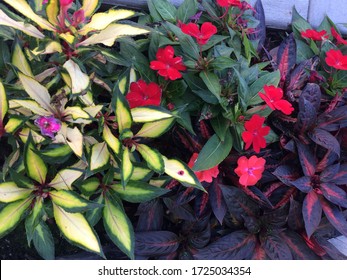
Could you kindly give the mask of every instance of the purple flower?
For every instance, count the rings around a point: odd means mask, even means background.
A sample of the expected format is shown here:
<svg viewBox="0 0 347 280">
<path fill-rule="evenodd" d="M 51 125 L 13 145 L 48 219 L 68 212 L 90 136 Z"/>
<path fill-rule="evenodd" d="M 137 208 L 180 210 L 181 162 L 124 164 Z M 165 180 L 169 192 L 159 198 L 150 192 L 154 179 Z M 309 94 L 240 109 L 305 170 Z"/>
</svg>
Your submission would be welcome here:
<svg viewBox="0 0 347 280">
<path fill-rule="evenodd" d="M 35 120 L 35 125 L 36 125 L 40 128 L 42 136 L 43 135 L 48 136 L 53 139 L 54 139 L 54 133 L 58 132 L 61 128 L 61 122 L 57 119 L 52 116 L 48 117 L 42 116 Z"/>
</svg>

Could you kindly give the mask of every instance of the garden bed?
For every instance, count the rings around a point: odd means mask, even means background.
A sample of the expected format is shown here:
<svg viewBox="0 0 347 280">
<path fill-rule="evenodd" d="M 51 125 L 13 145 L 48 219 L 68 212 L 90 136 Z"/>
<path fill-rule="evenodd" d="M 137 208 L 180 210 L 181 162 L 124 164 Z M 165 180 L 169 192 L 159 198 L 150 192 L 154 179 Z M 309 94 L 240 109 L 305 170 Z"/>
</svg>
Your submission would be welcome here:
<svg viewBox="0 0 347 280">
<path fill-rule="evenodd" d="M 125 8 L 108 10 L 105 6 L 97 13 L 98 1 L 50 1 L 42 4 L 37 1 L 4 0 L 0 7 L 0 144 L 2 148 L 0 182 L 0 246 L 3 258 L 48 259 L 261 259 L 346 259 L 343 248 L 339 250 L 332 244 L 347 234 L 347 145 L 347 75 L 346 41 L 333 21 L 326 17 L 314 27 L 295 9 L 291 10 L 291 28 L 283 32 L 266 28 L 264 8 L 260 0 L 251 5 L 243 0 L 185 0 L 178 8 L 165 0 L 147 0 L 149 12 L 138 13 Z M 21 11 L 26 11 L 27 23 L 23 22 Z"/>
</svg>

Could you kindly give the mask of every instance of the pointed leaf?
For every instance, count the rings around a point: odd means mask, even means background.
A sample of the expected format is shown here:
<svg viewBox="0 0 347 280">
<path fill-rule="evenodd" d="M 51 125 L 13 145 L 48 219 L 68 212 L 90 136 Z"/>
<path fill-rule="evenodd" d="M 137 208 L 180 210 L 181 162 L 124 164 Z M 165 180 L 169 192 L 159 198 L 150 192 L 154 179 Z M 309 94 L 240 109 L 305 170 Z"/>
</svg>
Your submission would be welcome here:
<svg viewBox="0 0 347 280">
<path fill-rule="evenodd" d="M 0 238 L 1 238 L 7 234 L 15 228 L 20 221 L 22 216 L 26 209 L 30 206 L 32 200 L 33 199 L 29 197 L 29 198 L 11 203 L 2 208 L 0 212 Z"/>
<path fill-rule="evenodd" d="M 33 73 L 32 72 L 29 64 L 19 44 L 20 43 L 16 43 L 14 49 L 13 48 L 12 60 L 12 64 L 16 66 L 22 73 L 30 77 L 33 77 Z"/>
<path fill-rule="evenodd" d="M 165 166 L 165 173 L 167 174 L 181 183 L 185 186 L 188 187 L 194 187 L 203 191 L 205 191 L 201 184 L 194 173 L 186 164 L 178 160 L 174 159 L 168 159 L 165 157 L 163 157 Z"/>
<path fill-rule="evenodd" d="M 334 205 L 328 202 L 323 198 L 320 199 L 320 201 L 322 206 L 323 212 L 324 210 L 325 215 L 329 221 L 334 227 L 337 230 L 342 234 L 346 236 L 347 236 L 347 223 L 346 219 L 341 211 Z"/>
<path fill-rule="evenodd" d="M 103 138 L 107 144 L 112 150 L 116 155 L 120 155 L 121 143 L 118 138 L 117 138 L 113 135 L 111 131 L 107 125 L 104 125 L 103 134 Z"/>
<path fill-rule="evenodd" d="M 149 231 L 147 232 L 138 232 L 135 236 L 136 240 L 135 251 L 135 255 L 154 257 L 163 255 L 167 255 L 174 252 L 178 249 L 179 245 L 179 238 L 175 233 L 167 231 Z"/>
<path fill-rule="evenodd" d="M 57 205 L 53 204 L 54 217 L 58 227 L 61 231 L 67 240 L 71 242 L 75 245 L 83 249 L 94 252 L 102 256 L 103 254 L 101 246 L 97 236 L 83 215 L 79 213 L 68 213 L 62 208 Z"/>
<path fill-rule="evenodd" d="M 98 0 L 83 0 L 82 8 L 86 17 L 90 17 L 97 9 L 100 4 L 100 1 Z"/>
<path fill-rule="evenodd" d="M 305 193 L 309 193 L 312 189 L 311 182 L 311 177 L 305 176 L 303 176 L 296 180 L 291 182 L 292 186 L 293 185 L 301 191 Z"/>
<path fill-rule="evenodd" d="M 118 194 L 120 198 L 126 201 L 133 203 L 141 203 L 149 201 L 153 199 L 162 195 L 166 194 L 169 190 L 156 187 L 141 181 L 129 181 L 125 188 L 120 184 L 115 184 L 110 187 Z"/>
<path fill-rule="evenodd" d="M 227 207 L 225 202 L 221 188 L 220 188 L 218 180 L 213 180 L 213 181 L 208 190 L 208 191 L 210 198 L 209 200 L 211 205 L 212 210 L 214 214 L 218 220 L 221 225 L 223 224 L 223 220 L 225 216 L 227 211 Z"/>
<path fill-rule="evenodd" d="M 59 23 L 57 18 L 59 11 L 59 0 L 49 0 L 46 7 L 46 14 L 49 22 L 56 26 L 58 26 Z"/>
<path fill-rule="evenodd" d="M 0 183 L 0 202 L 7 203 L 8 203 L 23 199 L 28 197 L 33 190 L 34 189 L 21 188 L 17 187 L 17 185 L 13 182 L 3 182 L 5 183 Z"/>
<path fill-rule="evenodd" d="M 52 114 L 52 112 L 45 110 L 40 104 L 33 100 L 21 100 L 17 99 L 15 100 L 11 100 L 10 103 L 10 107 L 12 108 L 21 107 L 29 109 L 32 112 L 37 115 L 42 116 L 51 116 Z"/>
<path fill-rule="evenodd" d="M 319 128 L 315 128 L 313 132 L 309 134 L 310 137 L 314 142 L 323 147 L 334 152 L 335 153 L 339 156 L 340 156 L 340 145 L 336 138 L 330 133 L 325 130 Z"/>
<path fill-rule="evenodd" d="M 115 98 L 115 103 L 114 107 L 120 134 L 124 131 L 130 129 L 132 125 L 132 121 L 133 121 L 129 106 L 124 96 L 118 91 L 116 91 Z"/>
<path fill-rule="evenodd" d="M 193 171 L 207 170 L 214 167 L 218 165 L 227 157 L 230 152 L 232 148 L 232 139 L 230 131 L 227 131 L 225 135 L 224 141 L 221 141 L 219 137 L 215 134 L 211 137 L 200 152 L 198 157 L 193 167 Z"/>
<path fill-rule="evenodd" d="M 299 158 L 303 172 L 306 176 L 312 176 L 315 174 L 316 168 L 316 160 L 313 152 L 310 146 L 309 145 L 303 144 L 299 141 L 297 141 L 296 144 Z"/>
<path fill-rule="evenodd" d="M 37 197 L 33 200 L 34 206 L 30 214 L 26 219 L 25 222 L 25 226 L 28 244 L 30 246 L 32 240 L 34 235 L 35 229 L 42 220 L 43 214 L 44 216 L 43 203 L 43 198 L 41 197 Z"/>
<path fill-rule="evenodd" d="M 175 120 L 175 118 L 169 118 L 167 119 L 162 120 L 146 123 L 145 123 L 135 136 L 136 137 L 141 137 L 156 138 L 162 135 L 170 129 L 173 124 Z"/>
<path fill-rule="evenodd" d="M 166 119 L 174 117 L 171 112 L 161 107 L 151 106 L 146 106 L 142 107 L 138 107 L 131 109 L 131 114 L 134 121 L 135 122 L 144 123 L 148 122 L 152 122 Z"/>
<path fill-rule="evenodd" d="M 103 208 L 104 207 L 98 207 L 100 208 L 95 208 L 91 210 L 87 211 L 85 215 L 87 220 L 90 224 L 91 226 L 95 226 L 100 220 L 102 218 Z M 104 198 L 102 194 L 97 197 L 97 198 L 93 200 L 93 202 L 102 205 L 104 205 Z"/>
<path fill-rule="evenodd" d="M 340 165 L 339 172 L 333 177 L 331 181 L 339 185 L 341 185 L 346 184 L 347 180 L 347 164 L 345 163 Z"/>
<path fill-rule="evenodd" d="M 177 19 L 184 23 L 186 23 L 189 21 L 190 17 L 194 16 L 198 11 L 198 5 L 197 0 L 186 0 L 178 7 L 177 12 Z"/>
<path fill-rule="evenodd" d="M 97 44 L 104 44 L 104 45 L 109 47 L 113 46 L 114 42 L 118 39 L 125 36 L 132 36 L 141 35 L 149 33 L 149 30 L 127 24 L 117 24 L 113 23 L 111 24 L 110 24 L 98 34 L 94 34 L 85 40 L 80 43 L 79 42 L 79 46 L 85 46 Z"/>
<path fill-rule="evenodd" d="M 305 224 L 305 227 L 308 238 L 312 235 L 317 228 L 321 220 L 322 212 L 322 207 L 320 203 L 317 195 L 315 191 L 310 191 L 306 196 L 304 200 L 303 205 L 302 211 Z"/>
<path fill-rule="evenodd" d="M 122 186 L 125 187 L 127 183 L 130 179 L 132 175 L 134 168 L 130 158 L 130 153 L 128 148 L 126 146 L 123 150 L 122 156 L 121 167 L 121 178 Z"/>
<path fill-rule="evenodd" d="M 72 93 L 75 94 L 79 93 L 87 89 L 90 81 L 88 75 L 82 72 L 78 64 L 76 63 L 71 59 L 64 63 L 63 67 L 66 69 L 70 76 L 72 84 Z"/>
<path fill-rule="evenodd" d="M 49 193 L 50 197 L 54 203 L 62 208 L 66 211 L 70 213 L 74 213 L 81 212 L 98 207 L 100 207 L 100 205 L 93 203 L 90 201 L 83 198 L 75 193 L 76 192 L 65 190 L 60 190 L 58 191 L 52 191 Z"/>
<path fill-rule="evenodd" d="M 221 89 L 221 85 L 218 77 L 215 73 L 211 72 L 202 71 L 199 75 L 200 77 L 203 81 L 212 94 L 220 101 Z"/>
<path fill-rule="evenodd" d="M 42 184 L 44 184 L 46 180 L 46 176 L 48 171 L 47 167 L 42 159 L 37 153 L 32 140 L 31 134 L 30 134 L 24 150 L 24 162 L 28 176 L 34 180 Z"/>
<path fill-rule="evenodd" d="M 50 104 L 50 102 L 51 98 L 47 89 L 38 82 L 32 78 L 25 75 L 21 73 L 18 73 L 19 78 L 25 90 L 31 98 L 35 100 L 38 103 L 45 109 L 53 114 L 54 114 L 54 111 Z"/>
<path fill-rule="evenodd" d="M 231 260 L 250 259 L 256 244 L 256 240 L 255 235 L 249 233 L 245 231 L 239 230 L 227 235 L 222 237 L 216 241 L 212 243 L 206 247 L 200 250 L 194 255 L 195 259 L 204 260 Z"/>
<path fill-rule="evenodd" d="M 105 142 L 101 142 L 103 143 L 100 143 L 93 145 L 91 152 L 90 165 L 90 170 L 93 171 L 101 169 L 109 163 L 110 155 Z"/>
<path fill-rule="evenodd" d="M 71 107 L 66 107 L 62 114 L 64 114 L 66 116 L 70 115 L 71 116 L 73 120 L 77 120 L 82 118 L 83 119 L 90 119 L 90 115 L 80 107 L 78 106 L 73 106 Z"/>
<path fill-rule="evenodd" d="M 6 93 L 3 85 L 0 80 L 0 130 L 2 129 L 3 123 L 4 118 L 8 110 L 8 105 Z"/>
<path fill-rule="evenodd" d="M 262 246 L 264 249 L 267 255 L 273 260 L 291 260 L 292 256 L 291 252 L 289 248 L 285 242 L 283 242 L 282 238 L 274 234 L 268 234 L 261 240 Z"/>
<path fill-rule="evenodd" d="M 12 27 L 23 32 L 24 33 L 28 35 L 36 38 L 41 39 L 45 38 L 45 35 L 39 31 L 36 27 L 32 25 L 27 23 L 21 22 L 16 21 L 8 16 L 1 10 L 0 11 L 0 25 L 2 25 Z"/>
<path fill-rule="evenodd" d="M 277 57 L 277 66 L 280 71 L 281 75 L 281 79 L 282 81 L 286 80 L 287 77 L 291 69 L 292 69 L 296 62 L 296 43 L 293 34 L 290 34 L 282 43 L 279 47 Z"/>
<path fill-rule="evenodd" d="M 35 247 L 35 248 L 41 257 L 46 260 L 51 260 L 55 259 L 55 252 L 54 241 L 53 236 L 48 226 L 43 222 L 40 222 L 36 227 L 33 236 L 33 243 Z"/>
<path fill-rule="evenodd" d="M 331 202 L 342 207 L 347 208 L 347 195 L 346 191 L 343 190 L 337 186 L 333 183 L 321 183 L 320 185 L 320 189 L 325 198 Z"/>
<path fill-rule="evenodd" d="M 161 154 L 156 150 L 151 148 L 146 145 L 142 144 L 137 144 L 136 149 L 141 155 L 147 163 L 148 167 L 156 172 L 160 174 L 164 173 L 164 162 Z"/>
<path fill-rule="evenodd" d="M 81 158 L 83 154 L 83 136 L 82 134 L 76 126 L 75 128 L 71 129 L 72 128 L 67 128 L 67 133 L 66 135 L 67 139 L 67 143 L 76 155 Z"/>
<path fill-rule="evenodd" d="M 64 169 L 60 171 L 59 171 L 55 177 L 49 184 L 49 186 L 57 190 L 72 190 L 72 183 L 82 176 L 83 172 L 83 171 L 75 169 Z"/>
<path fill-rule="evenodd" d="M 166 0 L 153 0 L 153 5 L 154 3 L 155 8 L 162 18 L 163 20 L 171 22 L 175 22 L 176 20 L 177 9 L 176 8 L 170 1 Z"/>
<path fill-rule="evenodd" d="M 108 196 L 105 196 L 105 205 L 103 213 L 103 220 L 105 229 L 108 235 L 111 239 L 129 258 L 134 259 L 134 233 L 132 225 L 123 208 L 116 199 L 112 199 L 112 202 Z"/>
</svg>

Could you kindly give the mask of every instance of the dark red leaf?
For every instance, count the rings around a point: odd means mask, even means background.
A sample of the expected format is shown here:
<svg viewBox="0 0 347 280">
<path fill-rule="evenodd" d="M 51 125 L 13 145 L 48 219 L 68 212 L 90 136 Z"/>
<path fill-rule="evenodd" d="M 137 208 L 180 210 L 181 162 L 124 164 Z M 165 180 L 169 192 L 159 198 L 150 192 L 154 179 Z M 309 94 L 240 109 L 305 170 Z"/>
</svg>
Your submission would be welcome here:
<svg viewBox="0 0 347 280">
<path fill-rule="evenodd" d="M 259 204 L 268 208 L 273 208 L 273 206 L 272 204 L 266 196 L 267 195 L 264 195 L 262 191 L 260 191 L 257 187 L 253 186 L 250 187 L 242 189 L 245 193 L 253 199 L 257 201 L 258 201 Z"/>
<path fill-rule="evenodd" d="M 275 226 L 273 227 L 279 228 L 284 227 L 287 222 L 288 213 L 288 209 L 287 205 L 285 205 L 281 207 L 276 209 L 270 210 L 264 210 L 264 212 L 261 218 L 261 219 L 265 224 Z"/>
<path fill-rule="evenodd" d="M 194 256 L 195 259 L 208 260 L 234 260 L 249 259 L 252 257 L 253 251 L 255 247 L 256 241 L 256 235 L 250 234 L 246 231 L 240 230 L 242 231 L 235 231 L 227 235 L 222 237 L 216 241 L 212 243 L 203 249 L 199 250 Z"/>
<path fill-rule="evenodd" d="M 288 246 L 292 254 L 294 260 L 316 260 L 320 258 L 307 246 L 307 245 L 300 235 L 293 231 L 287 230 L 280 233 L 281 238 L 283 239 Z"/>
<path fill-rule="evenodd" d="M 339 157 L 340 155 L 340 145 L 336 138 L 330 133 L 325 130 L 319 128 L 315 128 L 312 133 L 309 133 L 310 138 L 317 144 L 327 149 L 332 151 L 338 155 Z"/>
<path fill-rule="evenodd" d="M 303 90 L 299 98 L 299 110 L 301 110 L 300 106 L 302 106 L 302 104 L 300 104 L 300 100 L 305 100 L 309 102 L 314 108 L 317 112 L 319 110 L 321 101 L 321 91 L 319 85 L 314 83 L 308 83 Z"/>
<path fill-rule="evenodd" d="M 295 181 L 298 177 L 299 179 L 300 175 L 296 168 L 290 165 L 282 165 L 277 168 L 276 169 L 273 173 L 278 179 L 288 186 L 292 186 L 292 181 Z"/>
<path fill-rule="evenodd" d="M 164 198 L 163 200 L 166 206 L 167 206 L 169 210 L 175 217 L 176 218 L 188 221 L 194 222 L 196 219 L 194 215 L 194 212 L 192 208 L 189 204 L 181 205 L 177 205 L 173 199 L 169 198 Z"/>
<path fill-rule="evenodd" d="M 210 210 L 209 203 L 209 197 L 208 193 L 200 192 L 199 194 L 194 201 L 194 208 L 196 217 L 199 218 L 205 215 L 208 210 Z"/>
<path fill-rule="evenodd" d="M 301 134 L 306 131 L 310 130 L 316 123 L 317 117 L 317 112 L 313 106 L 310 102 L 304 99 L 301 101 L 299 101 L 301 105 L 299 111 L 296 124 L 295 125 L 295 129 L 299 131 L 300 133 Z"/>
<path fill-rule="evenodd" d="M 302 213 L 302 204 L 291 198 L 290 201 L 290 205 L 288 217 L 288 226 L 293 230 L 297 231 L 301 231 L 304 227 L 304 223 Z"/>
<path fill-rule="evenodd" d="M 326 153 L 324 156 L 317 165 L 316 170 L 316 172 L 321 172 L 325 170 L 335 163 L 338 159 L 339 158 L 336 154 L 329 150 L 328 149 Z M 321 177 L 322 179 L 322 174 Z M 331 172 L 330 170 L 329 172 Z"/>
<path fill-rule="evenodd" d="M 139 232 L 135 234 L 135 255 L 146 256 L 152 256 L 150 257 L 156 256 L 167 255 L 177 251 L 179 245 L 179 241 L 178 237 L 175 233 L 167 231 L 151 231 L 149 232 Z"/>
<path fill-rule="evenodd" d="M 250 40 L 258 40 L 258 45 L 257 50 L 259 53 L 262 49 L 264 45 L 266 37 L 266 32 L 265 15 L 263 6 L 261 0 L 257 0 L 253 7 L 255 9 L 254 10 L 253 14 L 255 19 L 259 22 L 253 33 L 249 35 Z"/>
<path fill-rule="evenodd" d="M 138 231 L 154 231 L 159 230 L 162 228 L 163 220 L 163 216 L 164 212 L 162 204 L 159 200 L 155 199 L 145 203 L 141 203 L 138 208 L 137 213 L 137 215 L 139 215 L 138 223 L 136 229 Z"/>
<path fill-rule="evenodd" d="M 320 199 L 320 200 L 322 207 L 323 210 L 326 216 L 329 221 L 335 228 L 337 230 L 342 234 L 346 236 L 347 236 L 347 224 L 346 219 L 340 210 L 334 205 L 330 203 L 323 198 Z"/>
<path fill-rule="evenodd" d="M 334 260 L 347 260 L 347 257 L 340 252 L 336 247 L 329 242 L 326 238 L 318 236 L 315 236 L 316 241 L 322 249 L 324 249 L 329 256 Z"/>
<path fill-rule="evenodd" d="M 347 164 L 345 163 L 346 164 L 341 164 L 338 172 L 332 179 L 331 181 L 338 185 L 343 185 L 347 184 Z"/>
<path fill-rule="evenodd" d="M 297 151 L 298 149 L 298 154 L 302 169 L 305 176 L 312 176 L 315 174 L 316 166 L 316 160 L 313 152 L 310 146 L 304 144 L 299 141 L 296 141 Z"/>
<path fill-rule="evenodd" d="M 223 194 L 221 188 L 220 188 L 218 180 L 214 180 L 209 189 L 208 190 L 210 197 L 210 204 L 213 212 L 221 225 L 227 211 L 227 207 L 223 197 Z"/>
<path fill-rule="evenodd" d="M 301 191 L 305 193 L 307 193 L 311 191 L 312 189 L 311 182 L 311 178 L 312 177 L 304 176 L 292 182 L 293 185 Z"/>
<path fill-rule="evenodd" d="M 191 152 L 193 153 L 195 152 L 199 153 L 200 152 L 202 148 L 202 144 L 193 136 L 188 132 L 187 131 L 175 130 L 175 135 L 178 139 L 179 142 L 187 149 Z"/>
<path fill-rule="evenodd" d="M 323 114 L 319 117 L 318 126 L 323 129 L 329 131 L 336 131 L 339 129 L 347 126 L 347 106 L 341 106 L 330 112 Z"/>
<path fill-rule="evenodd" d="M 211 233 L 211 229 L 210 224 L 208 224 L 203 231 L 196 232 L 191 234 L 189 237 L 189 242 L 191 246 L 197 249 L 201 249 L 205 247 L 210 241 Z"/>
<path fill-rule="evenodd" d="M 318 196 L 315 191 L 310 191 L 306 196 L 304 200 L 303 205 L 302 211 L 303 217 L 305 223 L 305 227 L 308 238 L 312 235 L 317 228 L 321 220 L 322 214 L 322 207 L 319 200 Z"/>
<path fill-rule="evenodd" d="M 175 201 L 177 205 L 182 205 L 187 203 L 194 199 L 197 195 L 198 194 L 197 189 L 193 188 L 184 188 L 183 190 L 179 192 L 177 196 L 176 201 Z"/>
<path fill-rule="evenodd" d="M 288 75 L 289 75 L 291 69 L 292 69 L 296 62 L 296 42 L 292 33 L 280 44 L 277 55 L 277 66 L 280 71 L 281 75 L 281 80 L 284 81 L 286 80 Z"/>
<path fill-rule="evenodd" d="M 254 260 L 269 260 L 269 258 L 266 254 L 265 250 L 264 249 L 261 245 L 261 244 L 257 242 L 256 246 L 253 252 L 253 255 L 251 259 Z"/>
<path fill-rule="evenodd" d="M 310 70 L 314 69 L 317 63 L 318 62 L 316 58 L 312 58 L 302 62 L 296 67 L 295 67 L 290 76 L 290 78 L 289 82 L 287 86 L 287 91 L 301 90 L 300 89 L 306 84 L 309 79 L 310 75 Z"/>
<path fill-rule="evenodd" d="M 270 258 L 272 260 L 289 260 L 293 259 L 291 252 L 289 248 L 282 238 L 279 236 L 277 232 L 273 232 L 273 233 L 268 234 L 265 236 L 261 236 L 260 239 L 262 246 L 264 249 L 266 253 Z"/>
<path fill-rule="evenodd" d="M 343 190 L 337 186 L 333 183 L 321 183 L 320 185 L 320 189 L 325 198 L 331 202 L 342 207 L 347 208 L 347 193 Z"/>
</svg>

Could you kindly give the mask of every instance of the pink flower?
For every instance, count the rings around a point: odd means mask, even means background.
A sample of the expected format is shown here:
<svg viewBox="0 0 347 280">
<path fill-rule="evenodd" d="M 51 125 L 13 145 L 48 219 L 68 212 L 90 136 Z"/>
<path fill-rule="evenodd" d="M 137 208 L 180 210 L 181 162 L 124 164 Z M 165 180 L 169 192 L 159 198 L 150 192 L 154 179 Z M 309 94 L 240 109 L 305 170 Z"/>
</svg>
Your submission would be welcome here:
<svg viewBox="0 0 347 280">
<path fill-rule="evenodd" d="M 265 85 L 264 88 L 265 94 L 260 92 L 258 94 L 262 100 L 264 100 L 269 107 L 273 110 L 279 110 L 283 113 L 287 115 L 290 115 L 294 109 L 291 104 L 287 101 L 283 99 L 283 92 L 281 88 L 278 88 L 272 85 L 271 86 Z"/>
<path fill-rule="evenodd" d="M 236 174 L 240 177 L 239 179 L 239 183 L 244 186 L 246 187 L 255 185 L 261 178 L 265 167 L 264 167 L 266 162 L 264 158 L 260 157 L 252 156 L 248 159 L 244 156 L 243 156 L 238 159 L 237 163 L 238 165 L 236 169 L 234 170 Z"/>
<path fill-rule="evenodd" d="M 247 130 L 242 133 L 242 138 L 245 143 L 245 147 L 246 151 L 253 143 L 253 148 L 256 153 L 259 153 L 261 148 L 265 148 L 266 146 L 266 141 L 264 137 L 268 134 L 270 130 L 269 126 L 263 126 L 266 117 L 262 117 L 256 114 L 255 113 L 250 120 L 245 122 L 245 129 Z"/>
<path fill-rule="evenodd" d="M 197 24 L 193 23 L 185 24 L 181 24 L 181 28 L 182 32 L 195 38 L 196 38 L 198 44 L 201 45 L 205 45 L 213 35 L 217 33 L 217 28 L 210 22 L 204 22 L 201 26 L 201 30 L 199 30 L 199 26 Z"/>
<path fill-rule="evenodd" d="M 327 39 L 329 36 L 325 30 L 319 31 L 319 32 L 315 30 L 311 29 L 306 29 L 306 30 L 301 32 L 301 36 L 304 38 L 311 39 L 317 41 L 321 41 Z"/>
<path fill-rule="evenodd" d="M 186 66 L 184 65 L 181 57 L 174 57 L 174 48 L 170 45 L 163 48 L 158 49 L 156 56 L 157 60 L 153 61 L 150 62 L 150 68 L 154 70 L 158 70 L 158 74 L 162 76 L 167 80 L 170 79 L 170 80 L 174 80 L 178 79 L 182 77 L 182 73 L 178 71 L 182 71 L 186 70 Z"/>
<path fill-rule="evenodd" d="M 131 83 L 129 93 L 125 96 L 128 101 L 130 108 L 133 108 L 141 106 L 145 106 L 150 105 L 159 106 L 161 101 L 162 91 L 160 87 L 156 83 L 152 82 L 148 84 L 143 80 L 139 80 L 139 81 Z"/>
<path fill-rule="evenodd" d="M 73 4 L 71 3 L 75 0 L 60 0 L 60 6 L 67 6 L 71 4 Z"/>
<path fill-rule="evenodd" d="M 45 136 L 49 136 L 50 138 L 54 139 L 54 133 L 60 131 L 61 127 L 61 122 L 57 119 L 52 116 L 50 117 L 41 116 L 34 121 L 35 125 L 39 127 L 41 131 L 41 134 Z"/>
<path fill-rule="evenodd" d="M 212 182 L 213 178 L 215 178 L 218 176 L 219 172 L 218 166 L 216 166 L 212 168 L 207 170 L 200 171 L 196 171 L 194 172 L 200 182 L 205 182 L 203 181 L 210 183 Z M 194 153 L 191 158 L 188 164 L 188 165 L 191 169 L 194 165 L 198 157 L 198 153 Z"/>
</svg>

